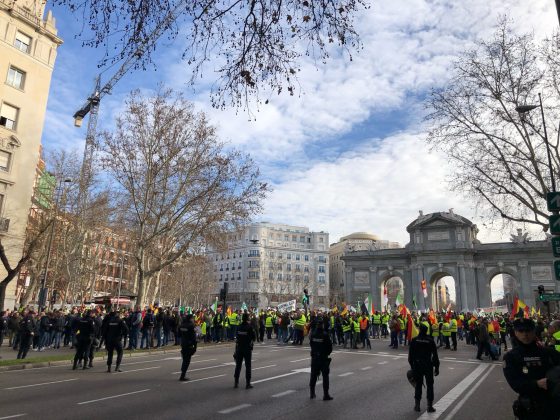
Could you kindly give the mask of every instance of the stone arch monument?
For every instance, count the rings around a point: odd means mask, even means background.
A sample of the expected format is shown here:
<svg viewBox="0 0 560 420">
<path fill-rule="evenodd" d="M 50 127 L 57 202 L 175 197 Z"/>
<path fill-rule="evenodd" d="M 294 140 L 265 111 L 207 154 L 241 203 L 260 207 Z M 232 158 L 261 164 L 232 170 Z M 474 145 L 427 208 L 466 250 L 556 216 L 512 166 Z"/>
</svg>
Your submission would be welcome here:
<svg viewBox="0 0 560 420">
<path fill-rule="evenodd" d="M 529 305 L 535 305 L 537 286 L 543 284 L 547 291 L 559 291 L 553 276 L 553 259 L 549 241 L 532 241 L 519 230 L 517 236 L 513 235 L 511 242 L 482 244 L 477 238 L 478 227 L 469 220 L 455 213 L 451 209 L 447 212 L 439 212 L 424 215 L 421 211 L 417 219 L 406 227 L 411 240 L 404 248 L 373 250 L 359 250 L 346 252 L 342 258 L 345 263 L 345 298 L 348 303 L 362 300 L 367 293 L 371 293 L 375 308 L 382 308 L 383 283 L 391 277 L 401 277 L 404 285 L 404 298 L 406 306 L 411 307 L 414 295 L 418 309 L 423 310 L 432 307 L 435 282 L 444 276 L 451 276 L 455 280 L 456 309 L 464 311 L 491 306 L 490 281 L 498 274 L 508 274 L 515 279 L 515 289 L 520 298 Z M 426 280 L 428 297 L 424 299 L 421 288 L 422 279 Z"/>
</svg>

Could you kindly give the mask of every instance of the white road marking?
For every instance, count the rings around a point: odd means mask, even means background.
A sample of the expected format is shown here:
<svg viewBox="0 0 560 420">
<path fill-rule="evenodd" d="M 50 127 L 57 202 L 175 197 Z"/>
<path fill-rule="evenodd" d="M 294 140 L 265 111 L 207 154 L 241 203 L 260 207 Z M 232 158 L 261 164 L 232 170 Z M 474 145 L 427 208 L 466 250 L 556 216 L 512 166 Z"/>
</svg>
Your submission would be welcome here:
<svg viewBox="0 0 560 420">
<path fill-rule="evenodd" d="M 193 372 L 204 370 L 205 370 L 222 367 L 227 366 L 226 364 L 219 364 L 221 365 L 217 365 L 206 367 L 194 369 L 190 369 L 189 368 L 188 373 Z M 176 371 L 178 372 L 173 372 L 170 374 L 175 375 L 181 373 L 181 371 Z"/>
<path fill-rule="evenodd" d="M 449 367 L 448 369 L 452 370 L 456 369 L 454 367 Z"/>
<path fill-rule="evenodd" d="M 151 389 L 145 389 L 143 390 L 135 391 L 123 394 L 115 395 L 98 399 L 81 402 L 77 403 L 79 405 L 89 404 L 92 403 L 121 397 L 125 396 L 132 395 L 149 391 Z"/>
<path fill-rule="evenodd" d="M 242 404 L 231 408 L 219 411 L 218 413 L 223 414 L 227 414 L 243 409 L 251 406 L 251 404 Z"/>
<path fill-rule="evenodd" d="M 403 357 L 393 357 L 393 360 L 398 360 L 402 358 Z"/>
<path fill-rule="evenodd" d="M 487 365 L 480 365 L 438 401 L 434 406 L 436 413 L 430 413 L 426 412 L 418 418 L 418 420 L 435 419 L 439 418 L 457 399 L 463 395 L 465 390 L 471 386 L 483 373 L 487 369 Z M 482 382 L 480 381 L 472 388 L 474 389 Z M 461 400 L 466 402 L 466 397 Z"/>
<path fill-rule="evenodd" d="M 154 367 L 140 368 L 138 369 L 128 370 L 120 372 L 117 372 L 117 374 L 122 374 L 134 372 L 141 371 L 149 370 L 153 369 L 157 369 L 161 367 L 160 366 L 156 366 Z"/>
<path fill-rule="evenodd" d="M 281 351 L 277 349 L 273 349 L 275 350 L 269 350 L 269 352 L 276 352 Z"/>
<path fill-rule="evenodd" d="M 372 368 L 371 366 L 367 366 L 360 369 L 363 371 L 368 370 Z"/>
<path fill-rule="evenodd" d="M 301 369 L 297 369 L 291 372 L 276 376 L 262 379 L 255 381 L 250 382 L 254 384 L 273 380 L 293 375 L 299 373 L 310 373 L 311 369 L 309 368 L 305 368 Z"/>
<path fill-rule="evenodd" d="M 383 364 L 387 364 L 387 361 L 381 361 L 383 362 L 378 362 L 378 364 L 383 365 Z"/>
<path fill-rule="evenodd" d="M 453 409 L 448 415 L 445 419 L 446 420 L 451 420 L 455 415 L 458 411 L 470 397 L 482 382 L 484 382 L 493 369 L 495 365 L 492 365 L 475 385 L 471 388 L 467 394 L 462 397 L 460 401 L 459 400 Z"/>
<path fill-rule="evenodd" d="M 404 353 L 399 353 L 400 356 L 408 356 L 408 354 Z"/>
<path fill-rule="evenodd" d="M 306 358 L 300 359 L 289 361 L 292 363 L 294 363 L 304 361 L 310 360 L 310 358 L 308 357 Z"/>
<path fill-rule="evenodd" d="M 443 357 L 443 359 L 448 360 L 457 360 L 457 358 L 453 357 Z"/>
<path fill-rule="evenodd" d="M 295 390 L 288 390 L 286 391 L 272 395 L 271 397 L 273 398 L 277 398 L 285 396 L 290 394 L 296 392 Z"/>
<path fill-rule="evenodd" d="M 265 366 L 254 368 L 252 368 L 252 370 L 256 370 L 268 368 L 272 367 L 276 367 L 278 365 L 267 365 L 269 366 Z"/>
<path fill-rule="evenodd" d="M 347 376 L 352 375 L 355 373 L 353 372 L 347 372 L 345 373 L 337 375 L 340 377 L 344 377 Z"/>
<path fill-rule="evenodd" d="M 197 363 L 201 363 L 211 361 L 215 361 L 218 359 L 206 359 L 204 360 L 197 360 L 190 363 L 192 364 Z"/>
<path fill-rule="evenodd" d="M 21 417 L 27 415 L 26 413 L 21 413 L 23 414 L 18 414 L 2 417 L 0 417 L 0 420 L 2 420 L 14 418 Z"/>
<path fill-rule="evenodd" d="M 9 390 L 25 388 L 53 384 L 57 383 L 61 383 L 79 380 L 76 378 L 72 379 L 62 380 L 57 381 L 42 383 L 28 385 L 18 386 L 13 387 L 5 388 L 5 390 Z"/>
<path fill-rule="evenodd" d="M 194 382 L 195 382 L 212 379 L 220 377 L 227 376 L 224 374 L 220 374 L 222 375 L 219 375 L 203 378 L 191 380 L 185 382 L 181 382 L 184 384 L 188 384 Z"/>
</svg>

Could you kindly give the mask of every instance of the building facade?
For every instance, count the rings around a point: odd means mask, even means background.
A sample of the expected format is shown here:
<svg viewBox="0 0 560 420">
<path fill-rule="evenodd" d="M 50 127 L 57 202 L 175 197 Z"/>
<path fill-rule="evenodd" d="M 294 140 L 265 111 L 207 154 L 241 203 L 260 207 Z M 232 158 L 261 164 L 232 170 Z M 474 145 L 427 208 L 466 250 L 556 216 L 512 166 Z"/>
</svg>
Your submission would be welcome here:
<svg viewBox="0 0 560 420">
<path fill-rule="evenodd" d="M 357 232 L 340 238 L 339 242 L 330 245 L 329 252 L 329 258 L 330 264 L 329 273 L 330 295 L 331 305 L 341 303 L 345 301 L 345 291 L 344 284 L 345 263 L 342 258 L 345 253 L 357 251 L 368 251 L 382 249 L 388 249 L 401 248 L 399 243 L 381 239 L 375 235 L 364 232 Z M 388 294 L 396 294 L 391 286 Z"/>
<path fill-rule="evenodd" d="M 311 294 L 311 305 L 317 307 L 327 307 L 329 294 L 328 232 L 311 232 L 308 228 L 288 225 L 262 222 L 249 225 L 245 230 L 228 234 L 227 249 L 221 252 L 211 252 L 207 255 L 214 267 L 215 295 L 228 283 L 228 302 L 237 307 L 244 302 L 250 307 L 263 308 L 293 299 L 300 301 L 305 288 Z"/>
<path fill-rule="evenodd" d="M 0 232 L 9 262 L 14 266 L 21 257 L 25 239 L 25 234 L 35 179 L 35 169 L 40 158 L 40 147 L 51 78 L 58 48 L 63 41 L 58 37 L 54 19 L 50 11 L 45 15 L 45 2 L 40 0 L 0 0 L 0 76 L 3 80 L 0 84 Z M 5 303 L 6 308 L 15 304 L 16 280 L 8 285 Z M 0 278 L 5 276 L 5 269 L 0 266 Z"/>
</svg>

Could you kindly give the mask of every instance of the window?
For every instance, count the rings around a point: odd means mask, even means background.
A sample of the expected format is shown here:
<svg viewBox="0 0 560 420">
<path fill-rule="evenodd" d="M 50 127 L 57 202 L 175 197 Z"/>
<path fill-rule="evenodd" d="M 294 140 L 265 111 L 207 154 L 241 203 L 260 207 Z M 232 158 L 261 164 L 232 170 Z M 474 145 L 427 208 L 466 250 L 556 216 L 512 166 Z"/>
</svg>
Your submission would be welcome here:
<svg viewBox="0 0 560 420">
<path fill-rule="evenodd" d="M 273 262 L 269 262 L 269 269 L 273 269 L 274 267 L 274 263 Z"/>
<path fill-rule="evenodd" d="M 255 271 L 252 271 L 248 273 L 248 278 L 251 279 L 258 279 L 259 277 L 259 272 Z"/>
<path fill-rule="evenodd" d="M 288 242 L 289 240 L 289 235 L 284 235 L 284 241 Z"/>
<path fill-rule="evenodd" d="M 299 275 L 295 275 L 295 279 L 297 283 L 298 282 L 301 280 L 301 276 Z"/>
<path fill-rule="evenodd" d="M 274 278 L 274 274 L 271 272 L 269 272 L 269 280 L 273 280 Z"/>
<path fill-rule="evenodd" d="M 5 171 L 9 171 L 11 159 L 11 153 L 9 152 L 0 150 L 0 170 Z"/>
<path fill-rule="evenodd" d="M 272 258 L 274 258 L 274 252 L 272 251 L 270 251 L 269 256 Z"/>
<path fill-rule="evenodd" d="M 15 130 L 19 111 L 18 108 L 12 106 L 7 104 L 8 103 L 3 103 L 0 113 L 0 125 L 4 126 L 11 130 Z"/>
<path fill-rule="evenodd" d="M 25 78 L 25 72 L 22 71 L 14 67 L 10 66 L 8 73 L 7 79 L 6 83 L 9 85 L 14 87 L 18 89 L 23 89 L 24 82 Z"/>
<path fill-rule="evenodd" d="M 300 236 L 299 239 L 300 242 L 305 242 L 305 236 Z"/>
<path fill-rule="evenodd" d="M 250 250 L 249 253 L 248 257 L 256 257 L 260 256 L 259 250 Z"/>
<path fill-rule="evenodd" d="M 322 263 L 326 263 L 326 256 L 319 256 L 318 258 L 318 262 Z"/>
<path fill-rule="evenodd" d="M 282 280 L 282 273 L 278 273 L 277 276 L 277 280 Z"/>
<path fill-rule="evenodd" d="M 320 283 L 324 284 L 325 282 L 325 276 L 319 276 L 318 279 L 318 283 Z"/>
<path fill-rule="evenodd" d="M 304 275 L 304 283 L 308 283 L 309 281 L 309 277 L 308 275 Z"/>
<path fill-rule="evenodd" d="M 304 255 L 304 259 L 305 261 L 309 261 L 309 255 Z"/>
<path fill-rule="evenodd" d="M 319 242 L 322 243 L 324 242 L 324 237 L 319 237 Z"/>
<path fill-rule="evenodd" d="M 296 254 L 295 257 L 296 261 L 300 261 L 300 254 Z"/>
<path fill-rule="evenodd" d="M 322 266 L 322 265 L 318 267 L 318 272 L 321 273 L 325 273 L 325 266 Z"/>
<path fill-rule="evenodd" d="M 287 264 L 287 271 L 291 271 L 291 264 Z"/>
<path fill-rule="evenodd" d="M 297 240 L 297 236 L 296 235 L 292 235 L 292 242 L 296 242 Z"/>
<path fill-rule="evenodd" d="M 304 272 L 309 272 L 309 266 L 305 266 L 304 268 Z"/>
<path fill-rule="evenodd" d="M 280 270 L 282 270 L 282 263 L 278 263 L 277 265 L 277 269 Z"/>
<path fill-rule="evenodd" d="M 14 45 L 17 49 L 25 53 L 30 53 L 31 38 L 28 36 L 18 31 L 16 34 L 16 37 Z"/>
<path fill-rule="evenodd" d="M 286 280 L 289 281 L 293 280 L 292 279 L 292 278 L 291 274 L 287 274 L 286 276 Z"/>
<path fill-rule="evenodd" d="M 292 259 L 292 254 L 291 253 L 287 253 L 287 259 L 290 260 Z"/>
<path fill-rule="evenodd" d="M 295 267 L 295 271 L 299 272 L 300 270 L 301 272 L 301 266 L 300 264 L 296 264 Z"/>
</svg>

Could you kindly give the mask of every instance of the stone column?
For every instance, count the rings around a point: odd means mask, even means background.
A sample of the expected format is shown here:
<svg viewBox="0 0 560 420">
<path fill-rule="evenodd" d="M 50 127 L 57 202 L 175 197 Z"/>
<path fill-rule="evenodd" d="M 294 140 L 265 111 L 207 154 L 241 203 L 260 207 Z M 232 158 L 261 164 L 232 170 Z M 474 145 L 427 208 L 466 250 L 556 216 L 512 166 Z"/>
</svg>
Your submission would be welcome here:
<svg viewBox="0 0 560 420">
<path fill-rule="evenodd" d="M 373 302 L 374 310 L 380 310 L 381 312 L 382 304 L 381 298 L 380 285 L 378 279 L 377 271 L 377 267 L 369 267 L 370 292 L 371 296 Z"/>
<path fill-rule="evenodd" d="M 346 267 L 345 270 L 345 280 L 344 291 L 345 303 L 347 304 L 351 301 L 352 292 L 354 288 L 354 269 L 350 267 Z"/>
<path fill-rule="evenodd" d="M 526 304 L 530 306 L 535 306 L 535 301 L 532 289 L 531 282 L 528 271 L 528 261 L 519 261 L 518 264 L 519 282 L 518 286 L 520 286 L 519 293 L 519 298 Z"/>
<path fill-rule="evenodd" d="M 480 264 L 476 266 L 476 271 L 478 291 L 478 301 L 476 307 L 487 307 L 491 306 L 491 295 L 490 284 L 487 277 L 484 264 Z"/>
<path fill-rule="evenodd" d="M 461 301 L 461 311 L 465 312 L 469 309 L 469 304 L 467 292 L 467 281 L 465 271 L 465 264 L 461 262 L 458 266 L 458 274 L 460 279 Z"/>
</svg>

